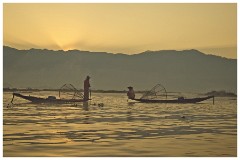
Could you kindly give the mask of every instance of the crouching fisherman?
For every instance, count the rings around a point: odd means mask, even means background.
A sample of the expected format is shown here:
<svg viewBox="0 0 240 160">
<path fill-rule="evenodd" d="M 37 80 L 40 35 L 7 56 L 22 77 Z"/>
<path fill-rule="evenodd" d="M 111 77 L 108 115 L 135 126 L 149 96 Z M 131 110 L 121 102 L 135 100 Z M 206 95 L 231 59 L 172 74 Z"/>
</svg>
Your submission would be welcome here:
<svg viewBox="0 0 240 160">
<path fill-rule="evenodd" d="M 135 94 L 133 89 L 134 88 L 130 86 L 129 88 L 128 86 L 129 91 L 127 93 L 128 99 L 135 99 Z"/>
</svg>

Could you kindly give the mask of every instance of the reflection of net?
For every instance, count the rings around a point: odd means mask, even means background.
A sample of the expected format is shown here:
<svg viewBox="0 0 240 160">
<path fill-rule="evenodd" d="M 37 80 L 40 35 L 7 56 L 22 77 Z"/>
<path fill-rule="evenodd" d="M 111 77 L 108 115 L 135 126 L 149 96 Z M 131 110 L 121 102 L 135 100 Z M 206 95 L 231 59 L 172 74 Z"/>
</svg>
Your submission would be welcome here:
<svg viewBox="0 0 240 160">
<path fill-rule="evenodd" d="M 71 84 L 64 84 L 59 90 L 59 95 L 60 99 L 83 99 L 83 94 L 78 90 Z"/>
<path fill-rule="evenodd" d="M 153 87 L 150 91 L 145 92 L 141 98 L 139 99 L 167 99 L 167 94 L 166 90 L 161 84 L 157 84 L 157 85 Z"/>
</svg>

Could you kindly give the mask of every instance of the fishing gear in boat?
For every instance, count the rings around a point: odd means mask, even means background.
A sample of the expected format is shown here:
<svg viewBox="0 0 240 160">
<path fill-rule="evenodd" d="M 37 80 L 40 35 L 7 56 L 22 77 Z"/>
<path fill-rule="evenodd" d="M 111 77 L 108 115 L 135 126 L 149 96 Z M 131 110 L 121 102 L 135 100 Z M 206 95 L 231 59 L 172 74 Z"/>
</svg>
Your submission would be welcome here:
<svg viewBox="0 0 240 160">
<path fill-rule="evenodd" d="M 62 99 L 83 99 L 84 96 L 83 95 L 81 92 L 82 91 L 77 90 L 72 84 L 64 84 L 59 90 L 59 98 Z"/>
<path fill-rule="evenodd" d="M 45 103 L 62 104 L 71 103 L 84 102 L 88 101 L 83 98 L 83 94 L 78 90 L 71 84 L 64 84 L 59 90 L 59 98 L 57 98 L 54 96 L 49 96 L 46 98 L 37 97 L 33 96 L 26 96 L 19 93 L 13 93 L 13 97 L 11 101 L 11 103 L 12 103 L 15 96 L 32 102 L 33 103 Z"/>
<path fill-rule="evenodd" d="M 160 84 L 155 85 L 151 90 L 150 90 L 144 93 L 140 99 L 150 99 L 148 100 L 155 99 L 167 99 L 167 92 L 164 86 Z"/>
<path fill-rule="evenodd" d="M 167 99 L 167 92 L 164 86 L 160 84 L 155 85 L 150 91 L 145 92 L 141 98 L 138 99 L 136 98 L 131 99 L 133 100 L 144 103 L 197 103 L 208 99 L 213 98 L 213 105 L 214 103 L 214 96 L 209 96 L 197 98 L 187 98 L 181 97 L 183 96 L 173 99 Z"/>
</svg>

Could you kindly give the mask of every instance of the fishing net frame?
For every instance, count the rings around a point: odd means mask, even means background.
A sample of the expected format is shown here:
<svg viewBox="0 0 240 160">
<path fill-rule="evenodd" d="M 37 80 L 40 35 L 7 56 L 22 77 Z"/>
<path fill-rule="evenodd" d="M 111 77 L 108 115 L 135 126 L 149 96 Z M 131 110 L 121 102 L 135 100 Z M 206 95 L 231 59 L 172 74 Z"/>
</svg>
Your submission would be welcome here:
<svg viewBox="0 0 240 160">
<path fill-rule="evenodd" d="M 66 95 L 70 97 L 70 99 L 83 99 L 84 97 L 82 93 L 78 90 L 71 84 L 64 84 L 59 90 L 59 97 L 60 99 L 64 99 L 64 95 L 65 97 Z"/>
<path fill-rule="evenodd" d="M 150 99 L 148 100 L 153 99 L 159 99 L 159 98 L 163 99 L 167 99 L 167 92 L 164 86 L 160 84 L 155 85 L 151 90 L 150 90 L 144 93 L 140 99 Z"/>
</svg>

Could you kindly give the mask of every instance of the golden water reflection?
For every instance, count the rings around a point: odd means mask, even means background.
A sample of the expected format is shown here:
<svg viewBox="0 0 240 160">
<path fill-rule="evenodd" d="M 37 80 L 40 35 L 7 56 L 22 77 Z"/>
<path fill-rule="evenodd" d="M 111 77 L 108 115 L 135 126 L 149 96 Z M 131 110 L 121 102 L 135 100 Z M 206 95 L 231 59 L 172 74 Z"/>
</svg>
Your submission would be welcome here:
<svg viewBox="0 0 240 160">
<path fill-rule="evenodd" d="M 76 157 L 81 156 L 169 156 L 214 156 L 231 157 L 237 155 L 237 108 L 236 101 L 229 98 L 216 98 L 214 106 L 210 100 L 200 104 L 154 104 L 132 103 L 127 102 L 124 94 L 94 94 L 92 101 L 84 104 L 72 105 L 39 105 L 28 103 L 24 100 L 18 99 L 13 100 L 15 104 L 12 109 L 6 107 L 12 98 L 11 93 L 4 93 L 3 116 L 3 154 L 8 157 L 17 156 L 72 156 Z M 41 96 L 53 95 L 53 92 L 40 92 L 35 94 Z M 99 107 L 97 103 L 103 103 L 104 107 Z"/>
</svg>

